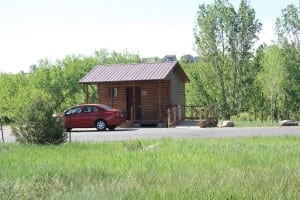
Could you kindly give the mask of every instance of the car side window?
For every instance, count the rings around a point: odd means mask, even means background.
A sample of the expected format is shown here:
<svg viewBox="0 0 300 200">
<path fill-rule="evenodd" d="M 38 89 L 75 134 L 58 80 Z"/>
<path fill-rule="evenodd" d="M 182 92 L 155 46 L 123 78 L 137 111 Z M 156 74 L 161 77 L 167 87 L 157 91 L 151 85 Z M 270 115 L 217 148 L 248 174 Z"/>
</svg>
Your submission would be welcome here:
<svg viewBox="0 0 300 200">
<path fill-rule="evenodd" d="M 83 110 L 83 112 L 88 113 L 94 112 L 98 112 L 98 111 L 97 107 L 93 106 L 86 106 Z"/>
<path fill-rule="evenodd" d="M 81 113 L 81 107 L 75 107 L 77 108 L 73 108 L 65 112 L 67 113 L 64 114 L 68 115 L 71 115 Z"/>
<path fill-rule="evenodd" d="M 92 112 L 91 111 L 91 107 L 90 106 L 86 106 L 83 110 L 83 112 L 88 113 Z"/>
<path fill-rule="evenodd" d="M 98 112 L 98 108 L 94 106 L 92 108 L 92 112 Z"/>
</svg>

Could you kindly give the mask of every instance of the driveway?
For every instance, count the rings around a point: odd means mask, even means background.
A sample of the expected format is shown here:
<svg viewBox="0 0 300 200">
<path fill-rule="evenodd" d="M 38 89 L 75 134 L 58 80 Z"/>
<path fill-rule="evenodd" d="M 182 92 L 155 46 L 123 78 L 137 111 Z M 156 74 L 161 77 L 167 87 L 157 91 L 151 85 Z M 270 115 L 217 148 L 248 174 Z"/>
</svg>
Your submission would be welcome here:
<svg viewBox="0 0 300 200">
<path fill-rule="evenodd" d="M 196 126 L 181 126 L 174 128 L 116 128 L 115 131 L 96 131 L 96 129 L 75 129 L 70 133 L 68 133 L 69 137 L 71 134 L 71 141 L 117 141 L 140 139 L 148 139 L 171 138 L 211 138 L 234 137 L 264 136 L 275 136 L 292 135 L 296 135 L 300 136 L 300 127 L 271 127 L 261 128 L 263 127 L 256 128 L 250 127 L 252 128 L 200 128 Z M 4 138 L 5 142 L 14 142 L 15 140 L 13 136 L 11 136 L 11 130 L 7 125 L 4 129 Z"/>
</svg>

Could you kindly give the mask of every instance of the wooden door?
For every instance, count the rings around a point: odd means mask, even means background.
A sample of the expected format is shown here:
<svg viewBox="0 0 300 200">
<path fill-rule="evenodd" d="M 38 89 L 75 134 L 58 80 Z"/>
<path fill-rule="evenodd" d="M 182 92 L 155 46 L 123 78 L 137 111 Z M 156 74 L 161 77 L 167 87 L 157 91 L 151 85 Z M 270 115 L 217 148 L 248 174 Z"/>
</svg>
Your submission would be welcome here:
<svg viewBox="0 0 300 200">
<path fill-rule="evenodd" d="M 141 95 L 141 88 L 139 87 L 127 87 L 126 90 L 126 119 L 129 120 L 141 120 L 142 118 L 142 114 Z"/>
<path fill-rule="evenodd" d="M 139 87 L 135 87 L 135 93 L 134 91 L 135 98 L 134 96 L 135 100 L 135 119 L 138 120 L 142 120 L 142 112 L 141 97 L 141 88 Z"/>
</svg>

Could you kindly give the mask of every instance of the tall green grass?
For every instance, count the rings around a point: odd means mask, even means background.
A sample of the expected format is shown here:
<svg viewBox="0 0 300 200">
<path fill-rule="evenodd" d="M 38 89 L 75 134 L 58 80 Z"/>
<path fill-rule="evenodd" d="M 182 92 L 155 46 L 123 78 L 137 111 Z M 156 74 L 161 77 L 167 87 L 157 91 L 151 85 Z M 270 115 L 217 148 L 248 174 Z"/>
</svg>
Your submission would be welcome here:
<svg viewBox="0 0 300 200">
<path fill-rule="evenodd" d="M 234 123 L 236 127 L 276 127 L 278 126 L 278 122 L 272 121 L 255 121 L 239 120 L 233 120 Z"/>
<path fill-rule="evenodd" d="M 300 137 L 287 137 L 264 137 L 191 140 L 187 139 L 173 140 L 169 139 L 155 140 L 139 140 L 110 143 L 76 143 L 57 146 L 30 146 L 15 144 L 0 144 L 0 199 L 300 199 Z"/>
</svg>

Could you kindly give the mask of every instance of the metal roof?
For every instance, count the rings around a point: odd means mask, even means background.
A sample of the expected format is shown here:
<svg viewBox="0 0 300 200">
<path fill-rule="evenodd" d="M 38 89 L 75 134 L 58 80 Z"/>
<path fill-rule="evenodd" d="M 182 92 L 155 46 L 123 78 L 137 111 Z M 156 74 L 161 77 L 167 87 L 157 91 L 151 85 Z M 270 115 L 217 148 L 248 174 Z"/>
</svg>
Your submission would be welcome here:
<svg viewBox="0 0 300 200">
<path fill-rule="evenodd" d="M 95 67 L 78 82 L 81 83 L 89 83 L 112 82 L 135 81 L 152 80 L 162 80 L 166 78 L 173 68 L 178 68 L 183 74 L 184 81 L 187 82 L 190 80 L 188 78 L 178 63 L 179 62 L 163 62 L 159 63 L 147 63 L 125 64 L 99 65 Z"/>
</svg>

